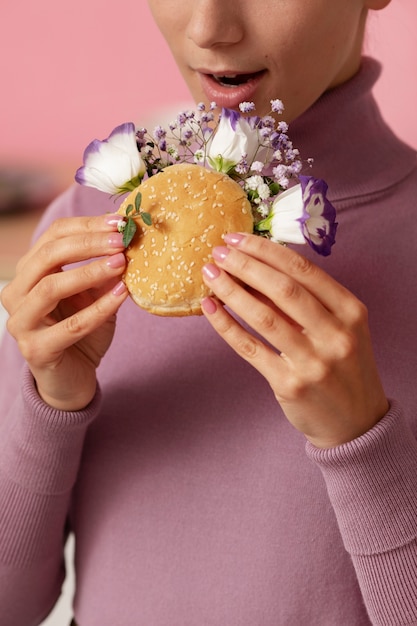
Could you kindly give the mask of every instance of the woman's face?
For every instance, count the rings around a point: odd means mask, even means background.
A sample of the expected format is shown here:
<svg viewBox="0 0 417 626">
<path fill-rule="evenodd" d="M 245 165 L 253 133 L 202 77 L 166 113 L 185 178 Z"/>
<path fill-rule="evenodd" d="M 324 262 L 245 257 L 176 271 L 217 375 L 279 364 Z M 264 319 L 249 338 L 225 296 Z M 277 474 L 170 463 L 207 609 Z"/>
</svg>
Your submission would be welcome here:
<svg viewBox="0 0 417 626">
<path fill-rule="evenodd" d="M 242 101 L 254 101 L 258 115 L 268 114 L 271 100 L 279 97 L 285 104 L 285 120 L 290 121 L 302 113 L 327 89 L 345 81 L 355 73 L 359 65 L 366 14 L 367 0 L 148 0 L 154 19 L 170 47 L 177 64 L 196 102 L 216 102 L 218 106 L 234 108 Z"/>
</svg>

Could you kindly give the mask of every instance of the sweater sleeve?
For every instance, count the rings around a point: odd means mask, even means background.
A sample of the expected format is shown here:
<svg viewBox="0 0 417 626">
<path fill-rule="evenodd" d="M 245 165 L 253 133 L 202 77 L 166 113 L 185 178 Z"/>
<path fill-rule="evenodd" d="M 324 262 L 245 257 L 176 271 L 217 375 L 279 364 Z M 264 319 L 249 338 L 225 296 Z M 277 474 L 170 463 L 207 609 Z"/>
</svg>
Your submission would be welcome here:
<svg viewBox="0 0 417 626">
<path fill-rule="evenodd" d="M 100 401 L 99 391 L 89 406 L 84 411 L 70 412 L 56 411 L 44 403 L 37 394 L 32 376 L 25 365 L 21 381 L 21 390 L 7 413 L 1 414 L 0 433 L 0 626 L 15 624 L 21 626 L 34 626 L 42 621 L 53 607 L 59 595 L 64 575 L 63 549 L 65 540 L 65 529 L 72 489 L 76 480 L 86 431 L 88 426 L 98 413 Z"/>
<path fill-rule="evenodd" d="M 345 547 L 351 555 L 370 618 L 375 626 L 392 626 L 417 624 L 417 443 L 397 403 L 391 403 L 390 411 L 375 427 L 354 441 L 332 449 L 322 450 L 307 442 L 307 455 L 320 467 L 326 483 L 329 496 L 335 511 Z"/>
</svg>

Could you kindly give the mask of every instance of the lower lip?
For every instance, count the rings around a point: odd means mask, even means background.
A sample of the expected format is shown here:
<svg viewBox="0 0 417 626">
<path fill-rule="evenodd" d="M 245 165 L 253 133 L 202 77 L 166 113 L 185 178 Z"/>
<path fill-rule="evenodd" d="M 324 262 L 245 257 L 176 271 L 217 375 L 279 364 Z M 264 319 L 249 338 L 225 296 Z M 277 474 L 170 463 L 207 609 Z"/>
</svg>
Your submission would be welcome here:
<svg viewBox="0 0 417 626">
<path fill-rule="evenodd" d="M 248 81 L 239 85 L 233 86 L 224 86 L 218 83 L 211 75 L 199 73 L 200 80 L 202 88 L 209 102 L 215 102 L 219 107 L 230 108 L 236 108 L 240 103 L 253 100 L 260 83 L 264 76 L 265 72 L 260 72 Z"/>
</svg>

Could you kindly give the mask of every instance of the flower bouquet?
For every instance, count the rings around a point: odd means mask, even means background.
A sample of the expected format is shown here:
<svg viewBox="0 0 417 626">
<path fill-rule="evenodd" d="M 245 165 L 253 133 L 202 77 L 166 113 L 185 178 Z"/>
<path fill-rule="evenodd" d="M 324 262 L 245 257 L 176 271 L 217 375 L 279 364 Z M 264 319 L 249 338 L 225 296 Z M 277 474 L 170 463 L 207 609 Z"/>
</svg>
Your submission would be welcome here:
<svg viewBox="0 0 417 626">
<path fill-rule="evenodd" d="M 284 108 L 281 100 L 271 100 L 271 114 L 262 117 L 255 115 L 254 103 L 241 103 L 239 111 L 224 109 L 215 116 L 216 103 L 212 103 L 209 108 L 200 103 L 194 111 L 182 111 L 166 129 L 159 125 L 151 132 L 144 128 L 135 128 L 134 123 L 125 123 L 115 128 L 106 140 L 93 140 L 85 150 L 83 166 L 77 170 L 75 178 L 78 183 L 96 188 L 111 195 L 129 194 L 119 210 L 121 217 L 119 229 L 123 233 L 125 248 L 132 247 L 139 222 L 142 236 L 152 229 L 152 240 L 163 228 L 161 214 L 148 210 L 153 198 L 147 186 L 147 181 L 155 181 L 164 174 L 186 165 L 188 169 L 216 173 L 237 185 L 251 211 L 250 231 L 280 243 L 308 244 L 318 253 L 325 256 L 330 254 L 337 228 L 335 209 L 326 197 L 327 186 L 324 181 L 300 174 L 303 166 L 299 153 L 288 137 L 288 125 L 280 119 Z M 146 206 L 142 201 L 143 192 L 146 188 L 148 192 Z M 179 220 L 186 219 L 179 206 Z M 135 281 L 148 279 L 136 277 Z M 222 241 L 208 245 L 218 245 Z"/>
</svg>

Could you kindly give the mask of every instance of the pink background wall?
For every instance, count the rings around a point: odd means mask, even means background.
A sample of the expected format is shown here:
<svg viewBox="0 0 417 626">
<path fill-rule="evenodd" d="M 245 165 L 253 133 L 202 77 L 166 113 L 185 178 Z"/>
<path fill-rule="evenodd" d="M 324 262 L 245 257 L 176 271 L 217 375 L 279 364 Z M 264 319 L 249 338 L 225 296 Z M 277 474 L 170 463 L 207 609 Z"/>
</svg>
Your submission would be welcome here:
<svg viewBox="0 0 417 626">
<path fill-rule="evenodd" d="M 153 23 L 145 0 L 120 0 L 106 3 L 101 0 L 72 0 L 68 2 L 53 0 L 28 0 L 24 2 L 3 0 L 0 28 L 0 68 L 2 79 L 0 129 L 0 162 L 79 163 L 85 145 L 94 137 L 103 138 L 117 123 L 130 120 L 140 123 L 158 108 L 171 105 L 176 112 L 176 105 L 189 100 L 189 95 L 162 39 Z M 377 89 L 384 113 L 400 135 L 417 147 L 417 0 L 393 0 L 391 6 L 373 16 L 369 26 L 367 51 L 383 61 L 385 68 L 384 77 Z M 412 120 L 412 129 L 406 127 L 406 120 Z"/>
</svg>

